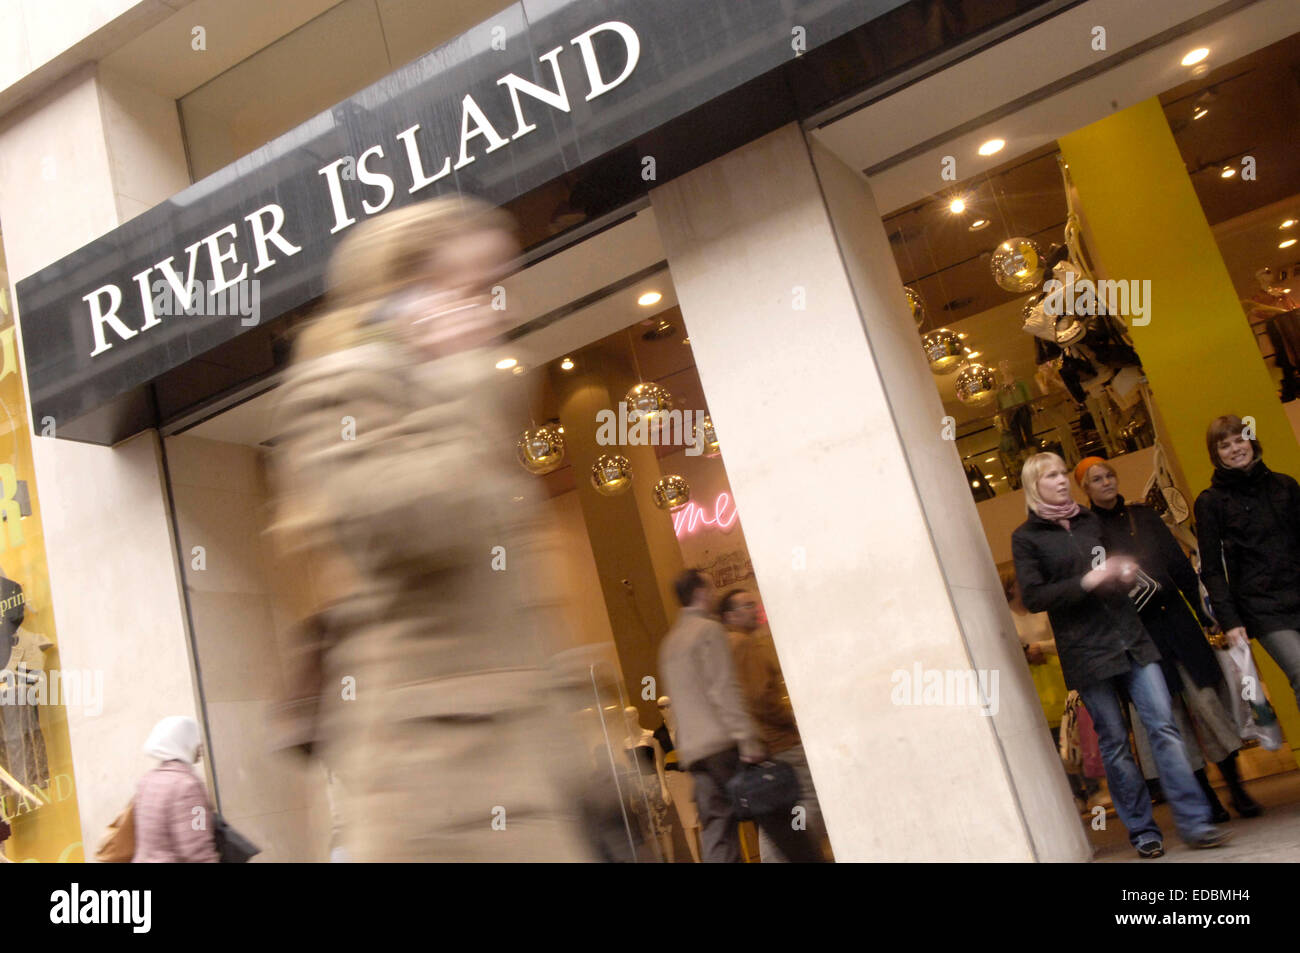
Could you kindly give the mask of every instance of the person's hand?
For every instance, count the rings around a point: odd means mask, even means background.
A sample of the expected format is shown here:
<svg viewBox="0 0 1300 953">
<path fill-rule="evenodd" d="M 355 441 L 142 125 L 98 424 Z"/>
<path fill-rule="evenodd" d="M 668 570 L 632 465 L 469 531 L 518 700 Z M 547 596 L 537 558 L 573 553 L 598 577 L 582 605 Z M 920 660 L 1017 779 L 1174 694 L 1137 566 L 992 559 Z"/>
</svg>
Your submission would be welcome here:
<svg viewBox="0 0 1300 953">
<path fill-rule="evenodd" d="M 760 740 L 750 739 L 739 744 L 740 758 L 742 762 L 755 764 L 767 760 L 768 754 L 767 748 Z"/>
<path fill-rule="evenodd" d="M 1027 645 L 1025 651 L 1027 659 L 1031 664 L 1043 664 L 1045 660 L 1045 656 L 1043 650 L 1037 643 Z"/>
<path fill-rule="evenodd" d="M 1224 633 L 1230 646 L 1242 644 L 1246 644 L 1248 640 L 1246 629 L 1241 626 L 1229 629 Z"/>
<path fill-rule="evenodd" d="M 672 798 L 668 788 L 664 786 L 661 790 L 662 798 L 665 806 L 672 806 Z"/>
</svg>

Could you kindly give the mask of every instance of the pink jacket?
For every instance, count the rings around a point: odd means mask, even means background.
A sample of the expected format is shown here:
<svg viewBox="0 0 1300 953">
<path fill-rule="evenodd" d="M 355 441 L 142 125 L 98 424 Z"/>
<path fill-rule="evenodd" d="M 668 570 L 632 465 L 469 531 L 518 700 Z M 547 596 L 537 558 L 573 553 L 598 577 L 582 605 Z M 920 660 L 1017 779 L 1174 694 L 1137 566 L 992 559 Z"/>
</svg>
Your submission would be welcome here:
<svg viewBox="0 0 1300 953">
<path fill-rule="evenodd" d="M 145 775 L 140 781 L 134 802 L 135 846 L 134 863 L 167 862 L 218 862 L 213 833 L 215 815 L 202 782 L 195 774 L 191 765 L 174 760 L 165 762 Z"/>
</svg>

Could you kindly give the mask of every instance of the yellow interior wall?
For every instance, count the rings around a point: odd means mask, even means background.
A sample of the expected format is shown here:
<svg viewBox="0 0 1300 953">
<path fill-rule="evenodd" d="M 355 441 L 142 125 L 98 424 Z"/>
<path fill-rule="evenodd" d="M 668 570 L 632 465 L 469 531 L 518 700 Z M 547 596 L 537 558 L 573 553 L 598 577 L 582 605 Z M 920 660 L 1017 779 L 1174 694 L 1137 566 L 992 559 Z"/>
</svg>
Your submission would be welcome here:
<svg viewBox="0 0 1300 953">
<path fill-rule="evenodd" d="M 16 533 L 6 524 L 0 524 L 0 570 L 22 586 L 26 606 L 23 628 L 42 634 L 55 645 L 44 654 L 46 671 L 60 667 L 57 633 L 51 601 L 39 498 L 33 466 L 25 394 L 14 337 L 15 331 L 5 275 L 0 269 L 0 464 L 11 464 L 18 480 L 26 481 L 32 513 L 18 521 Z M 35 789 L 38 800 L 35 804 L 3 787 L 0 810 L 12 826 L 12 835 L 5 845 L 6 856 L 13 861 L 65 862 L 85 860 L 65 707 L 50 705 L 42 707 L 39 717 L 47 751 L 51 782 L 47 789 Z"/>
<path fill-rule="evenodd" d="M 1294 475 L 1300 474 L 1300 446 L 1289 423 L 1158 100 L 1149 99 L 1059 139 L 1090 230 L 1101 278 L 1151 280 L 1148 324 L 1130 330 L 1168 429 L 1170 440 L 1194 495 L 1208 487 L 1212 471 L 1205 444 L 1206 427 L 1216 416 L 1231 413 L 1254 416 L 1269 468 Z M 1254 654 L 1294 754 L 1300 747 L 1300 712 L 1284 675 L 1257 644 Z M 1236 181 L 1232 187 L 1251 188 L 1251 181 Z"/>
</svg>

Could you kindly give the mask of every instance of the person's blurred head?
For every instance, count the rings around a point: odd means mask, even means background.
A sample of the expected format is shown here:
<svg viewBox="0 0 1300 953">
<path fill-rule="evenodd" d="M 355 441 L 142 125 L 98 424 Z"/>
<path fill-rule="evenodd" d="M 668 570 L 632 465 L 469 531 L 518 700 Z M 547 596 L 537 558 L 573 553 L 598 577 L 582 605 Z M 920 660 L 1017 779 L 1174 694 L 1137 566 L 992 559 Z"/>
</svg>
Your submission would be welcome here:
<svg viewBox="0 0 1300 953">
<path fill-rule="evenodd" d="M 190 764 L 195 764 L 201 753 L 201 738 L 199 728 L 194 719 L 184 716 L 169 716 L 160 720 L 154 727 L 145 743 L 143 750 L 150 756 L 162 761 L 178 760 Z"/>
<path fill-rule="evenodd" d="M 1245 469 L 1262 457 L 1262 446 L 1256 438 L 1247 439 L 1243 433 L 1245 426 L 1241 418 L 1235 415 L 1225 415 L 1217 418 L 1211 422 L 1207 430 L 1207 448 L 1212 465 L 1218 468 Z"/>
<path fill-rule="evenodd" d="M 754 593 L 744 589 L 736 588 L 728 591 L 720 598 L 718 606 L 718 614 L 724 625 L 745 632 L 753 632 L 758 626 L 758 601 Z"/>
<path fill-rule="evenodd" d="M 1119 494 L 1119 486 L 1116 472 L 1109 462 L 1103 460 L 1091 464 L 1084 470 L 1080 484 L 1091 501 L 1102 508 L 1109 509 L 1115 505 Z"/>
<path fill-rule="evenodd" d="M 1025 491 L 1027 508 L 1032 512 L 1039 513 L 1044 504 L 1056 506 L 1068 504 L 1071 500 L 1069 486 L 1069 472 L 1063 459 L 1055 453 L 1040 453 L 1032 456 L 1027 460 L 1022 470 L 1022 485 Z"/>
<path fill-rule="evenodd" d="M 684 607 L 707 608 L 712 600 L 713 589 L 712 582 L 708 575 L 700 570 L 692 568 L 683 571 L 675 580 L 674 587 L 679 603 Z"/>
<path fill-rule="evenodd" d="M 355 345 L 366 322 L 395 310 L 394 319 L 410 318 L 412 314 L 428 319 L 410 329 L 410 338 L 417 347 L 429 343 L 455 351 L 484 345 L 500 332 L 499 322 L 504 313 L 491 308 L 490 289 L 505 275 L 519 248 L 513 236 L 514 222 L 506 212 L 474 197 L 445 197 L 390 211 L 358 224 L 333 252 L 328 271 L 327 314 L 304 333 L 301 347 L 310 357 Z"/>
</svg>

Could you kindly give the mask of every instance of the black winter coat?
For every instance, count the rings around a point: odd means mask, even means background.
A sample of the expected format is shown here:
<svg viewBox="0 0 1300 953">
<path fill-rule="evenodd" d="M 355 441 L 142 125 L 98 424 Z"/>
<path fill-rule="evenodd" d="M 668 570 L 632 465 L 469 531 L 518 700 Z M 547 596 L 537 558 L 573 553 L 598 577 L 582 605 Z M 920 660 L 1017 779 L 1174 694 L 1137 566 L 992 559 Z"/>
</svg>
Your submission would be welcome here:
<svg viewBox="0 0 1300 953">
<path fill-rule="evenodd" d="M 1067 530 L 1058 523 L 1033 514 L 1012 534 L 1012 547 L 1022 602 L 1032 612 L 1048 611 L 1066 684 L 1071 689 L 1082 689 L 1109 678 L 1128 673 L 1135 664 L 1147 664 L 1160 661 L 1160 653 L 1140 621 L 1136 610 L 1121 587 L 1105 586 L 1087 593 L 1082 587 L 1082 577 L 1093 569 L 1094 547 L 1104 547 L 1101 522 L 1090 510 L 1081 509 Z"/>
<path fill-rule="evenodd" d="M 1175 659 L 1184 666 L 1197 685 L 1204 687 L 1216 685 L 1222 680 L 1222 671 L 1202 630 L 1211 621 L 1203 614 L 1196 573 L 1174 536 L 1155 510 L 1143 504 L 1128 504 L 1120 495 L 1114 508 L 1109 510 L 1093 505 L 1092 510 L 1100 518 L 1107 554 L 1131 555 L 1143 570 L 1159 584 L 1160 588 L 1140 611 L 1140 619 L 1161 653 L 1163 670 L 1171 693 L 1181 692 L 1183 686 L 1174 663 Z"/>
<path fill-rule="evenodd" d="M 1300 630 L 1300 484 L 1289 475 L 1272 472 L 1259 459 L 1247 470 L 1215 467 L 1211 487 L 1199 494 L 1194 507 L 1201 558 L 1201 577 L 1210 596 L 1212 610 L 1224 631 L 1244 625 L 1250 638 L 1285 629 Z"/>
</svg>

